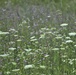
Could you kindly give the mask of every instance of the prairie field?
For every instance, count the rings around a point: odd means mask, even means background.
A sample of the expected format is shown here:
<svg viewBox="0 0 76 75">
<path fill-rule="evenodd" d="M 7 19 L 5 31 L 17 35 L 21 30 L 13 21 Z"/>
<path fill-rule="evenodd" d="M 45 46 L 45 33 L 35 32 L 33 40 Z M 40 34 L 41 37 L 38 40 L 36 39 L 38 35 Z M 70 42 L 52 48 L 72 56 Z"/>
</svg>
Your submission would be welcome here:
<svg viewBox="0 0 76 75">
<path fill-rule="evenodd" d="M 14 1 L 16 0 L 9 0 L 5 2 L 7 4 L 3 5 L 2 6 L 0 2 L 0 75 L 76 75 L 76 1 L 74 0 L 52 0 L 31 0 L 21 0 L 23 1 L 18 3 Z"/>
</svg>

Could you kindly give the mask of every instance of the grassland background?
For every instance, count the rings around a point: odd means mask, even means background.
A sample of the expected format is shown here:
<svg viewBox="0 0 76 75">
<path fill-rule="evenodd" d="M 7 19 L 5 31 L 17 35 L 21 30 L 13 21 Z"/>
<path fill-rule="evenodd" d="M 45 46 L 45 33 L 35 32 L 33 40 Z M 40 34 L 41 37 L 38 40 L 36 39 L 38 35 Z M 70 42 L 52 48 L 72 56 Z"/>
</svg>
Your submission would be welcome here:
<svg viewBox="0 0 76 75">
<path fill-rule="evenodd" d="M 1 0 L 0 3 L 0 75 L 76 75 L 76 1 L 74 0 L 50 0 L 27 0 L 12 0 L 8 1 L 4 0 Z"/>
</svg>

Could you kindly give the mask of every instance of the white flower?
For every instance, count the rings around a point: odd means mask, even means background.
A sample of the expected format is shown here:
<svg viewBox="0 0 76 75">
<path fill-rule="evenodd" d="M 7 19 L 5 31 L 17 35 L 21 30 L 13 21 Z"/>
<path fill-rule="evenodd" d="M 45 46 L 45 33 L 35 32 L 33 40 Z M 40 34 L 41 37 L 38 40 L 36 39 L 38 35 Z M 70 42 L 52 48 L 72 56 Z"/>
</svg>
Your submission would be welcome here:
<svg viewBox="0 0 76 75">
<path fill-rule="evenodd" d="M 63 26 L 68 26 L 68 24 L 66 23 L 64 23 L 59 26 L 65 27 Z"/>
<path fill-rule="evenodd" d="M 23 68 L 26 69 L 32 68 L 36 67 L 32 64 L 28 65 L 27 65 Z"/>
<path fill-rule="evenodd" d="M 69 33 L 69 36 L 75 36 L 76 34 L 76 32 L 73 32 Z"/>
<path fill-rule="evenodd" d="M 74 41 L 70 40 L 67 40 L 66 43 L 72 43 Z"/>
</svg>

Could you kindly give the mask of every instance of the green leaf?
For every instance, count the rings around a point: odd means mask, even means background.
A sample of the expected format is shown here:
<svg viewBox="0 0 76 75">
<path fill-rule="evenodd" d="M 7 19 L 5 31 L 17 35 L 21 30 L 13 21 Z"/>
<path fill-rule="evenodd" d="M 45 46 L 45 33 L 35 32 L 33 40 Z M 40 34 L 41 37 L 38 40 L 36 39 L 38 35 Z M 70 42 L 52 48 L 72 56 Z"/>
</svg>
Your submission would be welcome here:
<svg viewBox="0 0 76 75">
<path fill-rule="evenodd" d="M 18 64 L 16 62 L 12 62 L 13 66 L 14 65 Z"/>
<path fill-rule="evenodd" d="M 54 48 L 51 50 L 55 50 L 56 51 L 60 49 L 58 48 Z"/>
<path fill-rule="evenodd" d="M 41 39 L 45 38 L 45 33 L 40 35 L 40 39 Z"/>
<path fill-rule="evenodd" d="M 43 65 L 40 65 L 40 66 L 41 69 L 45 69 L 47 67 Z"/>
</svg>

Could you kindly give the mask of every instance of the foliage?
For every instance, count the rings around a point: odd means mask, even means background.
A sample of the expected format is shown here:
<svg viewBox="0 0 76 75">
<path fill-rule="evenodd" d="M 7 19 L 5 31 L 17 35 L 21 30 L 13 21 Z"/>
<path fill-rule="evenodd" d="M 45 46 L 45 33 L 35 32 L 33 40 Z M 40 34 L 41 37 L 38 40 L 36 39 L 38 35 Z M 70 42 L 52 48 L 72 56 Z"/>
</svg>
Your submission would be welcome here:
<svg viewBox="0 0 76 75">
<path fill-rule="evenodd" d="M 23 3 L 23 0 L 22 1 L 18 0 L 11 0 L 12 2 L 12 9 L 4 11 L 3 12 L 3 16 L 5 12 L 6 14 L 4 15 L 10 14 L 11 12 L 11 16 L 7 16 L 4 20 L 1 20 L 0 25 L 0 71 L 1 75 L 69 75 L 75 75 L 76 73 L 76 27 L 76 22 L 75 17 L 76 19 L 75 13 L 76 12 L 71 10 L 73 9 L 74 10 L 73 6 L 68 9 L 65 9 L 65 7 L 61 8 L 59 4 L 63 1 L 61 0 L 52 0 L 51 6 L 48 0 L 39 0 L 25 1 L 27 2 L 25 6 Z M 13 10 L 16 4 L 18 4 L 19 2 L 19 6 L 21 5 L 20 9 L 19 14 L 19 16 L 15 15 L 12 20 L 12 14 L 15 14 L 15 12 Z M 65 2 L 69 4 L 67 6 L 66 4 L 66 8 L 73 2 L 71 1 L 68 3 L 69 0 L 63 0 L 66 1 L 62 3 L 64 3 L 63 6 L 65 6 Z M 43 1 L 46 3 L 44 5 Z M 15 17 L 20 17 L 18 18 L 14 19 L 16 18 Z M 18 22 L 17 19 L 20 19 Z M 48 3 L 49 3 L 49 5 L 47 5 Z M 13 22 L 13 24 L 10 23 Z M 38 3 L 37 5 L 35 4 Z M 68 11 L 72 11 L 72 12 L 71 12 Z M 23 7 L 24 5 L 24 9 Z M 13 11 L 14 13 L 12 13 Z M 16 26 L 13 26 L 14 25 Z"/>
</svg>

